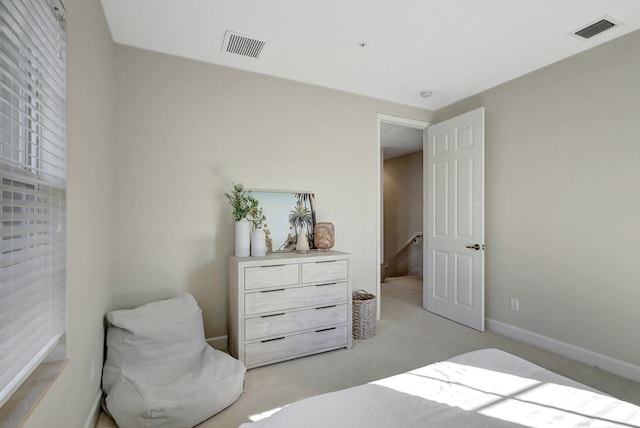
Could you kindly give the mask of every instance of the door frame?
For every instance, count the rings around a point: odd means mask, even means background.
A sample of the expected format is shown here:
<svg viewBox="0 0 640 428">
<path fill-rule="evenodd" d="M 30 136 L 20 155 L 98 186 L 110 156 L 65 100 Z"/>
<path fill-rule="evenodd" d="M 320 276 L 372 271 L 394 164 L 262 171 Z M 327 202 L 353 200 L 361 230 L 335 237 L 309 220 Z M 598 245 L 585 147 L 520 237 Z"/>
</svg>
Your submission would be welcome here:
<svg viewBox="0 0 640 428">
<path fill-rule="evenodd" d="M 381 287 L 381 262 L 383 259 L 383 247 L 382 243 L 384 238 L 383 231 L 383 214 L 384 210 L 383 191 L 383 178 L 384 158 L 382 152 L 380 127 L 382 122 L 395 124 L 422 130 L 424 135 L 424 131 L 432 124 L 429 122 L 385 114 L 377 113 L 377 162 L 376 191 L 376 204 L 377 208 L 376 215 L 376 268 L 376 280 L 377 312 L 377 319 L 380 320 L 381 310 L 381 299 L 380 295 Z M 424 137 L 423 138 L 423 146 L 424 144 Z"/>
</svg>

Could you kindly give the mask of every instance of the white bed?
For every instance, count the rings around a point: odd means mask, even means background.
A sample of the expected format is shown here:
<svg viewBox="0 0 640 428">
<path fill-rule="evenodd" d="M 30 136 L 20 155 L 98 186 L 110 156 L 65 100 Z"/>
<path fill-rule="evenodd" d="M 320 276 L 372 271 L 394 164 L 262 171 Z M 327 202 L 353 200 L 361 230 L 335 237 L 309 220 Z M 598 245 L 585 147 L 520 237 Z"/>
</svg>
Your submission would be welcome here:
<svg viewBox="0 0 640 428">
<path fill-rule="evenodd" d="M 251 423 L 242 424 L 239 428 L 326 428 L 437 427 L 458 428 L 485 427 L 489 428 L 512 427 L 640 427 L 640 407 L 611 397 L 594 389 L 549 371 L 513 355 L 494 349 L 485 349 L 468 353 L 401 374 L 344 390 L 312 397 L 290 404 L 267 418 Z"/>
</svg>

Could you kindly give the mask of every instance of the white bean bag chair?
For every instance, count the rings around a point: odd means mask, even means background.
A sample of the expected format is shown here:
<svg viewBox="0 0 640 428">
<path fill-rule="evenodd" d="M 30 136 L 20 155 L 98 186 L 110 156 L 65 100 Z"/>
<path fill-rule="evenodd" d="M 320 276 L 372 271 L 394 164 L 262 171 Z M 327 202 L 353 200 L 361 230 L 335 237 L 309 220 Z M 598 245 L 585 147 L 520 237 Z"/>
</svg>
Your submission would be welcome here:
<svg viewBox="0 0 640 428">
<path fill-rule="evenodd" d="M 108 327 L 106 338 L 107 348 L 102 380 L 105 397 L 103 406 L 121 428 L 138 427 L 192 427 L 222 410 L 237 400 L 243 390 L 245 369 L 242 363 L 223 352 L 214 349 L 205 342 L 201 310 L 190 293 L 170 299 L 151 303 L 129 310 L 116 310 L 107 314 Z"/>
</svg>

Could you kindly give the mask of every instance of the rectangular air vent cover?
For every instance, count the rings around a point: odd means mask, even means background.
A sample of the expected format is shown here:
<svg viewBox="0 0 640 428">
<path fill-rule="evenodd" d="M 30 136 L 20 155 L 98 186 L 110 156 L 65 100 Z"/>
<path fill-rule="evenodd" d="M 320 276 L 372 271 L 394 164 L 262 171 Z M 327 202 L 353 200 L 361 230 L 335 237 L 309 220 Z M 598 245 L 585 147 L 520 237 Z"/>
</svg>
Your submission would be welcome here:
<svg viewBox="0 0 640 428">
<path fill-rule="evenodd" d="M 222 48 L 222 52 L 231 53 L 258 59 L 261 53 L 266 44 L 266 42 L 245 36 L 241 34 L 226 30 Z"/>
<path fill-rule="evenodd" d="M 572 34 L 581 38 L 586 39 L 593 37 L 620 24 L 608 17 L 604 17 L 575 31 Z"/>
</svg>

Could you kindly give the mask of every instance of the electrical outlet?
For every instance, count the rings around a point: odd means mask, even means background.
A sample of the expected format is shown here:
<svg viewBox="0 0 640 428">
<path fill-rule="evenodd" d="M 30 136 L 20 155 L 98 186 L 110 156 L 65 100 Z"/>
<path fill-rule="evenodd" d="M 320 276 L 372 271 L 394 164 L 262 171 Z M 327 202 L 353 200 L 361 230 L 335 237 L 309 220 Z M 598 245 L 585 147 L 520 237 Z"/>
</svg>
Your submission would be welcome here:
<svg viewBox="0 0 640 428">
<path fill-rule="evenodd" d="M 514 298 L 512 298 L 511 301 L 511 310 L 515 311 L 519 311 L 519 300 Z"/>
</svg>

